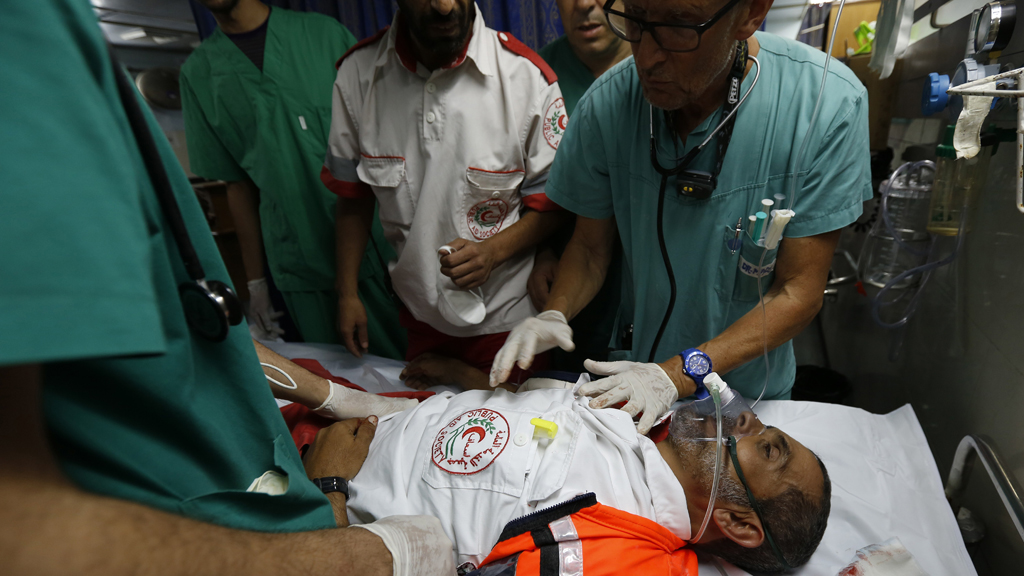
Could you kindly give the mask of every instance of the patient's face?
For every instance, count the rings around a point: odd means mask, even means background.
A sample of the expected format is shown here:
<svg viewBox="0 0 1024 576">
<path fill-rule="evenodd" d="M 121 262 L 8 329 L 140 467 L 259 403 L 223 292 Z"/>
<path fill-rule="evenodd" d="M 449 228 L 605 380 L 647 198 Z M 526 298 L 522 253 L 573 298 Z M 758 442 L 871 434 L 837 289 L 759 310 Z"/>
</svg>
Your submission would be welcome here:
<svg viewBox="0 0 1024 576">
<path fill-rule="evenodd" d="M 744 412 L 734 419 L 723 417 L 723 429 L 732 431 L 725 433 L 740 437 L 737 442 L 737 454 L 746 480 L 757 499 L 773 498 L 794 486 L 813 499 L 820 497 L 823 480 L 820 469 L 812 452 L 777 428 L 764 426 L 751 412 Z M 692 476 L 696 485 L 706 498 L 710 493 L 714 474 L 715 456 L 715 442 L 686 440 L 690 438 L 716 437 L 716 425 L 713 418 L 674 418 L 670 426 L 672 444 L 687 470 Z M 720 485 L 718 498 L 738 503 L 744 500 L 745 492 L 732 464 L 727 448 L 723 446 L 722 463 L 726 472 Z"/>
</svg>

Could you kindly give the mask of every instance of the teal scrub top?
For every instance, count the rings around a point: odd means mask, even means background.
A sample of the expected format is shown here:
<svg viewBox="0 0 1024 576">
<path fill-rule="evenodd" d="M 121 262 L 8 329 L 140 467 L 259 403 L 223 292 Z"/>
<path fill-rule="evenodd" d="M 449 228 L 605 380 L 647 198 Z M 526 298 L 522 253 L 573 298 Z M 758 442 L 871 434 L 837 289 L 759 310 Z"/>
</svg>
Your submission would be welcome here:
<svg viewBox="0 0 1024 576">
<path fill-rule="evenodd" d="M 231 328 L 226 342 L 213 344 L 198 338 L 187 326 L 176 287 L 189 279 L 160 209 L 119 98 L 103 35 L 87 0 L 42 0 L 7 5 L 0 21 L 0 52 L 6 55 L 0 70 L 0 117 L 0 180 L 0 252 L 0 366 L 43 362 L 43 406 L 49 440 L 63 472 L 82 489 L 221 525 L 259 531 L 302 531 L 336 526 L 330 502 L 306 477 L 302 462 L 264 378 L 245 323 Z M 196 196 L 160 128 L 143 105 L 190 236 L 208 278 L 230 282 Z M 277 497 L 245 492 L 253 480 L 270 470 L 289 476 L 288 492 Z"/>
<path fill-rule="evenodd" d="M 733 255 L 725 243 L 737 221 L 760 209 L 760 200 L 789 192 L 798 148 L 806 133 L 818 93 L 824 62 L 824 53 L 802 44 L 759 31 L 761 75 L 747 102 L 738 110 L 736 125 L 715 192 L 706 201 L 677 195 L 675 177 L 668 180 L 664 219 L 665 237 L 677 285 L 677 298 L 672 316 L 655 356 L 657 362 L 716 337 L 759 303 L 757 278 L 749 273 L 765 252 L 744 235 L 743 247 Z M 581 99 L 556 156 L 545 191 L 553 201 L 582 216 L 597 219 L 615 218 L 625 255 L 626 277 L 632 280 L 632 360 L 646 362 L 668 304 L 670 289 L 658 242 L 656 223 L 660 178 L 650 160 L 650 116 L 632 57 L 603 75 Z M 862 203 L 871 198 L 867 92 L 851 71 L 839 62 L 832 62 L 820 111 L 800 173 L 794 218 L 785 230 L 784 237 L 805 237 L 837 230 L 853 222 L 862 213 Z M 720 122 L 721 108 L 690 134 L 685 145 L 673 136 L 662 111 L 655 109 L 655 132 L 662 166 L 670 167 Z M 796 371 L 791 342 L 769 352 L 771 376 L 765 398 L 788 398 Z M 765 360 L 761 356 L 724 375 L 727 382 L 748 397 L 757 397 L 765 381 Z M 691 166 L 713 172 L 715 147 L 712 143 Z M 761 291 L 766 293 L 775 278 L 773 273 L 761 278 Z M 742 83 L 741 94 L 745 94 L 755 76 L 750 72 Z M 764 266 L 774 262 L 776 250 L 765 256 Z"/>
<path fill-rule="evenodd" d="M 208 179 L 234 181 L 250 178 L 260 190 L 260 217 L 267 258 L 275 283 L 283 291 L 333 290 L 336 276 L 334 216 L 336 197 L 320 181 L 331 120 L 332 93 L 337 61 L 355 42 L 354 36 L 337 21 L 323 15 L 272 8 L 269 17 L 262 72 L 219 28 L 197 48 L 182 67 L 180 80 L 191 171 Z M 384 272 L 369 246 L 360 277 L 383 277 Z M 372 235 L 386 262 L 396 257 L 375 220 Z"/>
<path fill-rule="evenodd" d="M 566 35 L 563 35 L 542 48 L 538 53 L 556 73 L 566 108 L 566 112 L 571 117 L 579 100 L 595 80 L 593 74 L 573 51 Z"/>
</svg>

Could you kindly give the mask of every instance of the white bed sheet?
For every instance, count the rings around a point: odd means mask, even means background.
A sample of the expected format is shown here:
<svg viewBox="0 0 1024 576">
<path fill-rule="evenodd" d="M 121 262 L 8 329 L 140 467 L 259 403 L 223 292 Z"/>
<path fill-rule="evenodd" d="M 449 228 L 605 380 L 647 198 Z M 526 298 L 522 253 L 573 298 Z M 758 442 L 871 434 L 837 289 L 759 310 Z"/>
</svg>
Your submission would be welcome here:
<svg viewBox="0 0 1024 576">
<path fill-rule="evenodd" d="M 977 576 L 960 535 L 955 519 L 944 497 L 942 481 L 921 427 L 911 407 L 907 405 L 889 414 L 877 415 L 858 409 L 835 405 L 792 401 L 764 401 L 755 409 L 762 421 L 779 427 L 817 453 L 827 465 L 833 484 L 832 513 L 822 543 L 808 564 L 794 573 L 803 576 L 834 576 L 851 561 L 858 549 L 897 536 L 930 576 Z M 397 378 L 405 363 L 368 355 L 358 360 L 340 346 L 309 344 L 265 343 L 280 354 L 292 358 L 311 358 L 317 360 L 330 372 L 344 377 L 372 392 L 409 390 Z M 701 563 L 701 574 L 714 576 L 720 572 L 712 565 Z M 729 576 L 743 575 L 748 573 L 726 565 Z"/>
</svg>

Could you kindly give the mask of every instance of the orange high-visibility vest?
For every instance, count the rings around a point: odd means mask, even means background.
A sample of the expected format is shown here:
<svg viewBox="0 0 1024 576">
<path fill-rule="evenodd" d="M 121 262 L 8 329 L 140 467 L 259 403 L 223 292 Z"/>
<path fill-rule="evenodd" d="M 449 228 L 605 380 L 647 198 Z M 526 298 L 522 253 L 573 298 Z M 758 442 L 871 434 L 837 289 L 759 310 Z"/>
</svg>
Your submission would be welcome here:
<svg viewBox="0 0 1024 576">
<path fill-rule="evenodd" d="M 697 554 L 685 547 L 685 542 L 665 528 L 648 519 L 600 504 L 593 493 L 580 496 L 557 506 L 539 511 L 509 523 L 494 547 L 479 569 L 479 574 L 514 574 L 518 576 L 590 576 L 636 574 L 675 576 L 698 576 Z"/>
</svg>

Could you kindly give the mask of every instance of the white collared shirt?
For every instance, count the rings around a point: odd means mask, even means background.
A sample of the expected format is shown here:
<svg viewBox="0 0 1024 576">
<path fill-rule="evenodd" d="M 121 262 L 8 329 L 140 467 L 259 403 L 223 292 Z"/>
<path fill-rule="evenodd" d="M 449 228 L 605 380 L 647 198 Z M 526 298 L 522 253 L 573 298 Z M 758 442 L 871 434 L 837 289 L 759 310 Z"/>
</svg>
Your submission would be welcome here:
<svg viewBox="0 0 1024 576">
<path fill-rule="evenodd" d="M 400 13 L 390 28 L 356 47 L 342 58 L 335 84 L 329 146 L 321 179 L 340 196 L 354 198 L 375 194 L 384 234 L 399 256 L 390 266 L 394 288 L 415 318 L 448 335 L 463 337 L 504 332 L 536 313 L 527 295 L 526 285 L 533 263 L 532 249 L 496 267 L 482 288 L 487 314 L 482 324 L 462 328 L 446 321 L 438 310 L 437 277 L 439 273 L 438 248 L 458 238 L 481 242 L 517 223 L 524 208 L 542 211 L 558 209 L 543 193 L 547 175 L 568 119 L 554 74 L 541 59 L 512 36 L 486 28 L 479 7 L 465 54 L 449 66 L 430 71 L 414 59 Z"/>
<path fill-rule="evenodd" d="M 637 432 L 630 416 L 618 409 L 591 410 L 588 399 L 575 399 L 569 389 L 543 389 L 515 394 L 499 390 L 438 394 L 410 410 L 382 418 L 360 472 L 349 483 L 351 494 L 347 506 L 350 523 L 365 523 L 393 515 L 429 515 L 437 517 L 456 547 L 459 564 L 468 560 L 478 566 L 496 543 L 504 526 L 516 518 L 566 501 L 578 495 L 594 492 L 599 503 L 657 522 L 684 540 L 691 536 L 684 490 L 652 441 Z M 558 424 L 554 439 L 535 437 L 534 417 Z"/>
</svg>

